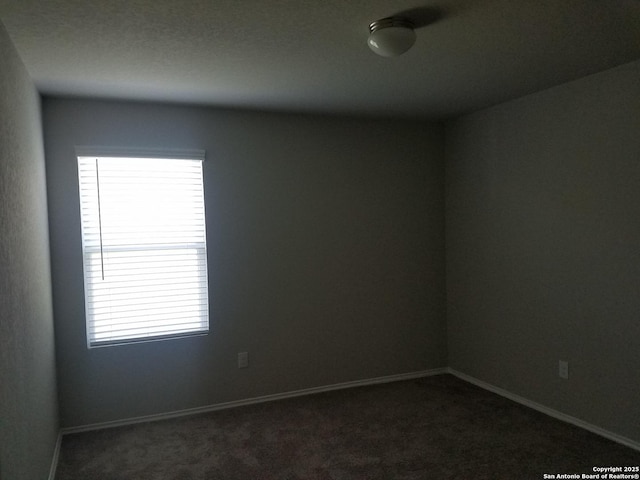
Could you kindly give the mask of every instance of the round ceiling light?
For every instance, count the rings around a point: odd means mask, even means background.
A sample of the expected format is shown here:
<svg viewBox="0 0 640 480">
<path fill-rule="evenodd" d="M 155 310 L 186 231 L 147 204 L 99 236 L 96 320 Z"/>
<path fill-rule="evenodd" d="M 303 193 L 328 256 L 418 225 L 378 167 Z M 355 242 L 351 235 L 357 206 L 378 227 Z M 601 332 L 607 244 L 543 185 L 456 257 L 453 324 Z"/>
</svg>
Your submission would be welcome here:
<svg viewBox="0 0 640 480">
<path fill-rule="evenodd" d="M 368 40 L 368 44 L 372 51 L 379 55 L 386 57 L 391 57 L 398 56 L 404 53 L 412 47 L 416 40 L 416 36 L 412 22 L 403 18 L 389 17 L 371 23 L 369 27 L 370 33 Z"/>
</svg>

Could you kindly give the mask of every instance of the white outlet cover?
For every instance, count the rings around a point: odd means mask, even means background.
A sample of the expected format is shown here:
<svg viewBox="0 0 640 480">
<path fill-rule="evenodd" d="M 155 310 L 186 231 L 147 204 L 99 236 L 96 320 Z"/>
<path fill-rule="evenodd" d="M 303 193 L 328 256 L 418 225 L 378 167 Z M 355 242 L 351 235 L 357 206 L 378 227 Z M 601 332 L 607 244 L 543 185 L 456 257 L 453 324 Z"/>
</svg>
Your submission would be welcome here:
<svg viewBox="0 0 640 480">
<path fill-rule="evenodd" d="M 248 352 L 239 352 L 238 355 L 238 368 L 247 368 L 248 366 Z"/>
<path fill-rule="evenodd" d="M 569 375 L 569 366 L 568 361 L 559 360 L 559 369 L 558 374 L 559 372 L 559 377 L 564 379 L 568 379 Z"/>
</svg>

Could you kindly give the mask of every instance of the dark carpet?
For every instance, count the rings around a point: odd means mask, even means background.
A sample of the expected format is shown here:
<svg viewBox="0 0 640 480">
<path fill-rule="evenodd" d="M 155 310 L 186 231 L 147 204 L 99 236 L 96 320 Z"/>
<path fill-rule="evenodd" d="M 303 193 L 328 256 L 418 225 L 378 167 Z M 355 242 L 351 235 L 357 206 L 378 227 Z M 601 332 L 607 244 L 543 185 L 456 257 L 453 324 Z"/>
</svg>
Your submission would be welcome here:
<svg viewBox="0 0 640 480">
<path fill-rule="evenodd" d="M 449 374 L 421 379 L 342 390 L 168 420 L 63 436 L 56 480 L 157 480 L 198 480 L 202 479 L 253 480 L 440 479 L 543 479 L 545 474 L 593 474 L 593 467 L 640 465 L 640 453 L 471 385 Z"/>
</svg>

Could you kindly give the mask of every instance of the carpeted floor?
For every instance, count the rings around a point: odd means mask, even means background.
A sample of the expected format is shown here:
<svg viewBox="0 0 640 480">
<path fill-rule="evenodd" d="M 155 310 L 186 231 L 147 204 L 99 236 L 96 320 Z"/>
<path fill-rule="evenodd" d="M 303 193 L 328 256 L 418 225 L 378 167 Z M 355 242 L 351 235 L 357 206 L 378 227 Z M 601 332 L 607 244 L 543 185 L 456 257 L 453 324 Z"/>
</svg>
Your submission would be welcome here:
<svg viewBox="0 0 640 480">
<path fill-rule="evenodd" d="M 448 375 L 441 375 L 422 379 L 343 390 L 220 411 L 176 419 L 64 436 L 56 480 L 209 480 L 258 480 L 435 479 L 543 479 L 545 475 L 593 473 L 593 466 L 617 466 L 640 465 L 640 453 L 522 406 Z"/>
</svg>

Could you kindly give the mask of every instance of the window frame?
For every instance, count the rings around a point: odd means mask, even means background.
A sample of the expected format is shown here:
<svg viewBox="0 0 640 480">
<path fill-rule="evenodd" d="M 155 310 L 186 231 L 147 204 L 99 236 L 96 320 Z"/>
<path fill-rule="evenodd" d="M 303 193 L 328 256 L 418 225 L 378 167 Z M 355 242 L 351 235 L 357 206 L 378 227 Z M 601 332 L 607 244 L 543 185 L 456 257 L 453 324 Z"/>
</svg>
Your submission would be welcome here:
<svg viewBox="0 0 640 480">
<path fill-rule="evenodd" d="M 80 233 L 82 244 L 82 265 L 84 306 L 85 316 L 85 335 L 88 349 L 99 348 L 119 345 L 141 343 L 197 336 L 206 336 L 210 331 L 210 312 L 208 258 L 206 232 L 207 227 L 204 176 L 205 151 L 198 149 L 145 149 L 109 147 L 75 146 L 75 153 L 76 165 L 78 169 L 77 183 L 80 220 Z M 204 218 L 202 226 L 203 232 L 202 242 L 192 243 L 167 243 L 152 247 L 132 244 L 128 247 L 116 246 L 102 246 L 98 247 L 85 245 L 84 218 L 81 194 L 80 163 L 80 157 L 149 159 L 194 160 L 202 162 L 201 170 L 202 178 L 202 206 Z M 99 254 L 101 257 L 106 253 L 114 251 L 132 252 L 137 250 L 143 252 L 176 250 L 190 248 L 196 251 L 198 263 L 204 270 L 204 292 L 201 296 L 205 301 L 204 317 L 200 317 L 201 328 L 194 330 L 177 331 L 166 334 L 135 335 L 130 337 L 117 339 L 99 340 L 91 338 L 92 332 L 90 322 L 95 321 L 90 317 L 89 296 L 91 280 L 88 276 L 87 269 L 88 256 Z"/>
</svg>

